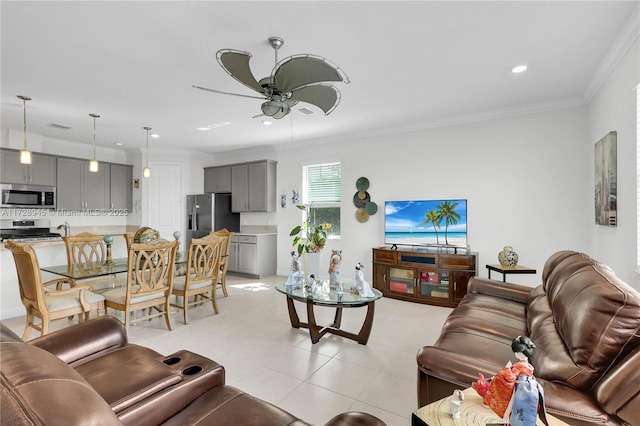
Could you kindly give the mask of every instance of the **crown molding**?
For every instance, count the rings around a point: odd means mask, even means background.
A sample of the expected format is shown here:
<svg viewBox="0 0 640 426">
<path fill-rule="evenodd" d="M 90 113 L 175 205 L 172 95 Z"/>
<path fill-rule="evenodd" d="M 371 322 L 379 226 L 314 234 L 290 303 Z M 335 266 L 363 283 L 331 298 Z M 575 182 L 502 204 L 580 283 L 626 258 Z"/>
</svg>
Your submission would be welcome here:
<svg viewBox="0 0 640 426">
<path fill-rule="evenodd" d="M 638 39 L 640 35 L 640 5 L 638 5 L 631 15 L 607 54 L 603 59 L 590 82 L 587 85 L 583 93 L 584 103 L 590 102 L 631 47 Z"/>
</svg>

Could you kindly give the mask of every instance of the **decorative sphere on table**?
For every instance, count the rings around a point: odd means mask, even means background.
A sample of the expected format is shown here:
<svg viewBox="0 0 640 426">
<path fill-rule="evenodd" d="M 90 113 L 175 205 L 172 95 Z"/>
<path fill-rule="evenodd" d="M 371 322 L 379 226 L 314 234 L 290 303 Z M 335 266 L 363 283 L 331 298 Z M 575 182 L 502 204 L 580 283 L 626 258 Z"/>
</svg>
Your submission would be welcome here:
<svg viewBox="0 0 640 426">
<path fill-rule="evenodd" d="M 112 235 L 105 235 L 103 239 L 103 240 L 106 244 L 110 244 L 112 243 L 114 239 Z"/>
<path fill-rule="evenodd" d="M 503 266 L 516 266 L 518 262 L 519 258 L 518 254 L 515 252 L 511 246 L 505 246 L 502 251 L 499 252 L 498 257 L 499 262 Z"/>
<path fill-rule="evenodd" d="M 181 232 L 179 231 L 175 231 L 173 234 L 173 236 L 175 240 L 179 240 L 181 236 Z"/>
<path fill-rule="evenodd" d="M 142 227 L 134 234 L 133 243 L 148 243 L 159 238 L 159 233 L 155 230 L 149 227 Z"/>
</svg>

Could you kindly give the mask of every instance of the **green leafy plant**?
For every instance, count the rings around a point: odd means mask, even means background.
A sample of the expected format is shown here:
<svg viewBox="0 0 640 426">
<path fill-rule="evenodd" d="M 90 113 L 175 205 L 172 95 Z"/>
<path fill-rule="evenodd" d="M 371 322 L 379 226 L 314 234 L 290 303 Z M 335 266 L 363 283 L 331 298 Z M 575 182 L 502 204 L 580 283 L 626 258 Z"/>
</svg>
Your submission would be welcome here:
<svg viewBox="0 0 640 426">
<path fill-rule="evenodd" d="M 290 236 L 294 238 L 291 246 L 296 247 L 297 254 L 300 255 L 304 252 L 313 253 L 318 253 L 324 248 L 327 238 L 326 232 L 321 225 L 316 226 L 309 223 L 309 208 L 304 205 L 295 205 L 299 209 L 305 211 L 305 218 L 301 225 L 294 227 L 290 233 Z"/>
</svg>

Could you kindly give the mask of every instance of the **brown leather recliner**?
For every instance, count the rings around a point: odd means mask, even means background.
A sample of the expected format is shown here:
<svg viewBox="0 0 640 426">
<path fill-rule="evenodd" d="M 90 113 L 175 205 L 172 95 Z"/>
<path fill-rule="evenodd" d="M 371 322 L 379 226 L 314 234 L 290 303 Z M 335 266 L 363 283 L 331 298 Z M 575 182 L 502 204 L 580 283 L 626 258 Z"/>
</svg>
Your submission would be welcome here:
<svg viewBox="0 0 640 426">
<path fill-rule="evenodd" d="M 277 407 L 225 384 L 225 372 L 223 367 L 211 360 L 188 351 L 179 351 L 166 357 L 148 348 L 128 343 L 123 325 L 114 317 L 101 317 L 37 338 L 26 343 L 2 324 L 0 333 L 1 385 L 0 424 L 65 425 L 196 425 L 242 424 L 247 425 L 307 425 L 304 421 Z M 364 413 L 348 413 L 330 420 L 327 425 L 336 426 L 345 425 L 344 419 L 355 418 L 367 425 L 385 425 L 379 419 Z"/>
<path fill-rule="evenodd" d="M 571 425 L 601 424 L 606 425 L 640 425 L 640 294 L 615 276 L 611 269 L 583 254 L 571 251 L 561 251 L 549 257 L 542 274 L 543 284 L 534 288 L 475 277 L 470 282 L 467 294 L 446 320 L 439 338 L 433 346 L 423 347 L 418 353 L 418 405 L 422 406 L 451 394 L 455 388 L 468 387 L 478 378 L 478 372 L 489 378 L 502 368 L 508 360 L 517 361 L 511 350 L 511 340 L 519 335 L 529 336 L 536 345 L 530 362 L 535 368 L 534 374 L 544 388 L 547 411 Z"/>
</svg>

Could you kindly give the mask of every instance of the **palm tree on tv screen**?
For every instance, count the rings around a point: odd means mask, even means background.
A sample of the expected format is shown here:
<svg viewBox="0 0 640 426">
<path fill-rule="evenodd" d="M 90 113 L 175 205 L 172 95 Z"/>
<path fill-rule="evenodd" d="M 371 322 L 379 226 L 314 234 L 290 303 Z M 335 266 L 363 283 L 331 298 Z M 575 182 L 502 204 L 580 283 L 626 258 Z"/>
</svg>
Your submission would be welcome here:
<svg viewBox="0 0 640 426">
<path fill-rule="evenodd" d="M 437 229 L 440 229 L 440 224 L 442 217 L 439 212 L 435 210 L 432 210 L 425 214 L 425 221 L 421 225 L 423 227 L 428 224 L 432 224 L 436 235 L 437 244 L 439 244 L 439 237 Z"/>
<path fill-rule="evenodd" d="M 458 206 L 458 202 L 452 202 L 448 200 L 444 200 L 438 207 L 438 213 L 441 219 L 444 218 L 445 220 L 445 244 L 449 245 L 448 244 L 447 234 L 448 232 L 448 226 L 451 225 L 457 224 L 460 218 L 460 214 L 455 211 L 456 207 Z"/>
</svg>

